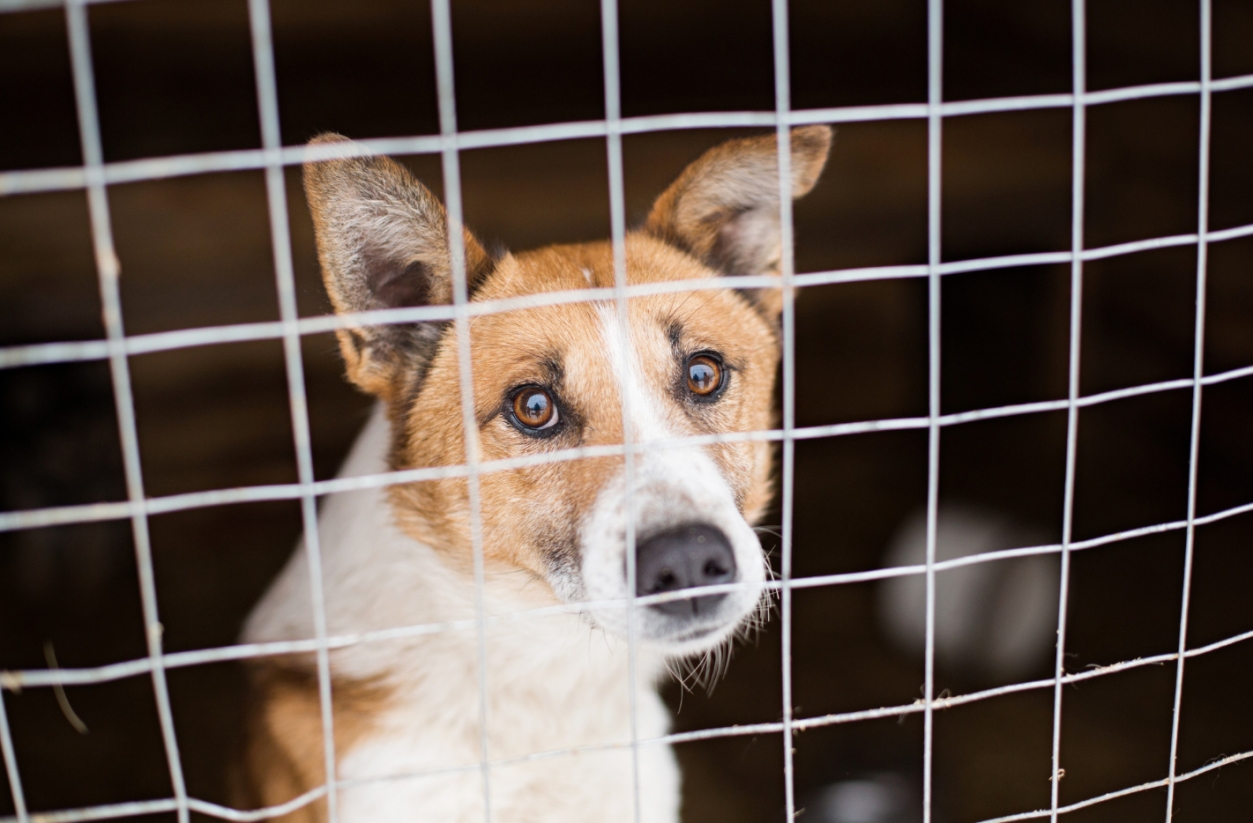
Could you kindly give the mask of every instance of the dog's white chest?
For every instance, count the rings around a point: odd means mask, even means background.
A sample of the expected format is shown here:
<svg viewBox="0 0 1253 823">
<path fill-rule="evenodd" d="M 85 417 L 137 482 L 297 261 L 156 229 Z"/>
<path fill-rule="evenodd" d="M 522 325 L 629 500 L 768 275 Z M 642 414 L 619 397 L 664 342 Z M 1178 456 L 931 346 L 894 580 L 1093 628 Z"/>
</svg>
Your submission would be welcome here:
<svg viewBox="0 0 1253 823">
<path fill-rule="evenodd" d="M 416 700 L 390 710 L 381 720 L 385 730 L 357 745 L 340 763 L 340 820 L 355 821 L 483 821 L 484 797 L 490 797 L 492 820 L 507 823 L 586 821 L 590 819 L 627 823 L 634 820 L 635 776 L 633 772 L 629 707 L 619 697 L 574 689 L 563 707 L 527 696 L 525 684 L 513 691 L 503 681 L 498 688 L 489 684 L 487 757 L 495 764 L 485 771 L 480 767 L 482 747 L 477 686 L 468 682 L 457 704 L 436 706 Z M 667 823 L 678 820 L 679 776 L 670 747 L 646 743 L 638 748 L 640 821 Z M 651 688 L 637 691 L 637 731 L 642 738 L 654 738 L 666 732 L 667 710 Z"/>
<path fill-rule="evenodd" d="M 572 613 L 527 616 L 526 581 L 488 579 L 483 597 L 492 620 L 485 627 L 486 675 L 480 675 L 478 628 L 462 628 L 359 643 L 332 652 L 331 667 L 335 679 L 379 684 L 388 696 L 370 711 L 366 731 L 337 728 L 336 739 L 353 738 L 338 753 L 338 811 L 342 823 L 483 821 L 485 789 L 491 804 L 491 819 L 500 823 L 586 821 L 592 809 L 596 820 L 633 822 L 636 780 L 632 760 L 632 700 L 640 740 L 665 735 L 670 715 L 653 687 L 664 668 L 660 657 L 644 648 L 637 650 L 633 696 L 627 644 Z M 447 566 L 433 550 L 403 535 L 394 525 L 383 492 L 372 489 L 333 496 L 323 508 L 319 526 L 328 632 L 334 636 L 475 619 L 473 586 Z M 312 637 L 308 559 L 302 546 L 251 616 L 243 638 L 251 642 Z M 653 743 L 638 746 L 640 821 L 663 823 L 678 820 L 679 774 L 669 746 Z M 381 473 L 387 422 L 377 413 L 361 436 L 340 476 Z M 482 724 L 484 702 L 487 716 L 486 750 L 492 765 L 484 774 Z"/>
</svg>

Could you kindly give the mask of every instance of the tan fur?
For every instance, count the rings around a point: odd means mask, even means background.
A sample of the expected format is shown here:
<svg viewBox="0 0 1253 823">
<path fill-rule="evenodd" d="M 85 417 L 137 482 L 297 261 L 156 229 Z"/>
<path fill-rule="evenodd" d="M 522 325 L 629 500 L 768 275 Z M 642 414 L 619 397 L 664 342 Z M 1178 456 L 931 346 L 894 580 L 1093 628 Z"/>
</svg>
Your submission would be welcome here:
<svg viewBox="0 0 1253 823">
<path fill-rule="evenodd" d="M 247 719 L 246 742 L 241 763 L 235 765 L 233 777 L 236 807 L 258 808 L 283 804 L 325 783 L 325 755 L 319 686 L 312 660 L 294 664 L 267 662 L 253 665 L 249 673 L 251 701 Z M 375 719 L 389 703 L 392 691 L 382 684 L 337 679 L 332 681 L 332 716 L 336 746 L 347 752 L 375 727 Z M 326 800 L 319 799 L 275 820 L 285 823 L 323 823 L 326 819 Z"/>
</svg>

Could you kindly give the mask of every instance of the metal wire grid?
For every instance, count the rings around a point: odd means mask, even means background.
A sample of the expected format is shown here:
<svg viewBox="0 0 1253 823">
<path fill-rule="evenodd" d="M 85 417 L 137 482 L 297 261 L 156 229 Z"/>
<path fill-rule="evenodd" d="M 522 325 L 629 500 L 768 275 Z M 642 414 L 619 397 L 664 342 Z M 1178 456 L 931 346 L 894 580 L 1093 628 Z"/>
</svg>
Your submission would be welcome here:
<svg viewBox="0 0 1253 823">
<path fill-rule="evenodd" d="M 1253 235 L 1253 223 L 1211 233 L 1208 228 L 1209 137 L 1212 93 L 1253 87 L 1253 75 L 1212 80 L 1210 0 L 1201 0 L 1201 80 L 1091 92 L 1086 91 L 1084 1 L 1072 1 L 1072 93 L 944 103 L 942 99 L 943 0 L 928 0 L 928 103 L 794 111 L 790 107 L 786 0 L 772 0 L 776 109 L 773 113 L 731 112 L 622 118 L 620 108 L 616 1 L 601 0 L 606 110 L 602 121 L 459 133 L 456 128 L 449 0 L 432 0 L 441 134 L 360 141 L 361 153 L 441 153 L 451 236 L 459 238 L 462 219 L 459 150 L 586 137 L 605 136 L 609 163 L 615 287 L 469 304 L 461 243 L 453 243 L 454 305 L 301 319 L 296 309 L 282 168 L 321 156 L 318 150 L 282 146 L 268 3 L 248 0 L 263 148 L 106 163 L 101 149 L 85 6 L 114 0 L 0 0 L 0 12 L 65 7 L 84 163 L 81 167 L 0 173 L 0 194 L 85 188 L 107 333 L 104 340 L 0 348 L 0 367 L 108 359 L 113 379 L 127 482 L 127 501 L 0 513 L 0 531 L 129 518 L 134 531 L 149 653 L 146 658 L 92 668 L 0 672 L 0 745 L 17 815 L 0 823 L 56 823 L 175 811 L 183 823 L 191 810 L 234 822 L 272 818 L 326 797 L 329 820 L 336 820 L 336 789 L 364 782 L 333 780 L 281 806 L 244 812 L 193 798 L 186 793 L 165 681 L 166 669 L 304 651 L 316 653 L 328 776 L 334 774 L 335 753 L 330 706 L 329 651 L 360 643 L 474 628 L 479 650 L 481 761 L 421 775 L 481 772 L 485 814 L 489 819 L 491 767 L 601 749 L 677 743 L 729 736 L 781 733 L 788 817 L 795 816 L 792 738 L 794 731 L 889 716 L 924 714 L 924 821 L 930 821 L 933 711 L 1017 692 L 1052 687 L 1054 695 L 1052 794 L 1050 808 L 984 821 L 989 823 L 1048 818 L 1149 789 L 1167 787 L 1166 823 L 1170 823 L 1176 784 L 1253 756 L 1253 751 L 1232 755 L 1180 775 L 1176 770 L 1185 660 L 1252 639 L 1252 631 L 1188 650 L 1186 636 L 1196 527 L 1253 511 L 1253 503 L 1197 517 L 1196 500 L 1201 398 L 1205 386 L 1253 375 L 1253 365 L 1208 376 L 1202 373 L 1208 244 Z M 485 634 L 488 623 L 579 611 L 582 605 L 561 605 L 487 619 L 482 608 L 483 566 L 478 494 L 480 474 L 544 462 L 620 454 L 629 473 L 643 444 L 565 450 L 541 457 L 481 461 L 473 425 L 468 320 L 482 314 L 564 302 L 614 300 L 624 335 L 627 300 L 644 294 L 729 287 L 719 281 L 626 286 L 621 135 L 665 129 L 772 125 L 778 135 L 782 240 L 785 251 L 780 277 L 738 278 L 735 286 L 783 286 L 783 413 L 781 429 L 688 438 L 647 444 L 647 448 L 737 440 L 782 441 L 782 575 L 761 587 L 781 593 L 783 720 L 640 739 L 633 723 L 630 743 L 538 752 L 519 758 L 491 759 L 486 740 Z M 129 337 L 124 333 L 106 190 L 113 183 L 238 169 L 264 169 L 280 309 L 279 322 L 201 328 Z M 466 464 L 325 481 L 314 481 L 299 337 L 355 325 L 454 320 L 461 371 L 461 398 L 466 434 Z M 144 493 L 128 368 L 130 355 L 259 338 L 283 340 L 299 482 L 149 498 Z M 447 477 L 467 477 L 470 495 L 477 619 L 328 637 L 322 600 L 315 498 L 323 494 Z M 146 522 L 151 514 L 240 502 L 299 499 L 311 568 L 315 637 L 311 640 L 241 645 L 164 655 Z M 790 131 L 792 125 L 926 117 L 928 125 L 928 264 L 796 274 L 791 260 Z M 1072 240 L 1070 251 L 940 262 L 942 119 L 969 114 L 1064 107 L 1073 109 Z M 800 428 L 794 425 L 794 298 L 797 287 L 909 276 L 928 278 L 929 415 Z M 928 429 L 927 551 L 925 564 L 801 579 L 791 577 L 794 442 L 879 430 Z M 174 794 L 173 798 L 29 814 L 3 702 L 3 689 L 97 683 L 147 674 L 153 681 Z M 1060 263 L 1071 266 L 1070 355 L 1068 398 L 947 414 L 940 414 L 940 277 L 952 273 Z M 924 697 L 911 704 L 797 719 L 791 708 L 791 594 L 797 588 L 846 584 L 914 574 L 926 576 L 926 647 Z M 975 420 L 1064 409 L 1068 417 L 1062 542 L 936 562 L 935 547 L 940 429 Z M 1181 94 L 1200 95 L 1198 231 L 1094 249 L 1083 246 L 1085 113 L 1089 105 Z M 1062 564 L 1055 676 L 952 697 L 934 698 L 935 573 L 961 566 L 1059 552 Z M 1083 262 L 1152 249 L 1195 244 L 1198 249 L 1193 377 L 1084 396 L 1078 390 Z M 1143 394 L 1187 389 L 1193 392 L 1187 518 L 1074 542 L 1071 535 L 1078 415 L 1081 408 Z M 1178 651 L 1077 673 L 1063 671 L 1068 576 L 1071 553 L 1150 534 L 1184 530 L 1185 562 Z M 1177 664 L 1168 777 L 1062 806 L 1058 802 L 1063 685 L 1169 661 Z M 676 597 L 664 594 L 627 601 L 629 610 Z M 629 422 L 630 398 L 624 398 L 624 424 Z M 727 584 L 710 591 L 732 591 L 743 584 Z M 628 577 L 635 575 L 632 553 L 628 552 Z M 634 670 L 633 630 L 628 645 Z"/>
</svg>

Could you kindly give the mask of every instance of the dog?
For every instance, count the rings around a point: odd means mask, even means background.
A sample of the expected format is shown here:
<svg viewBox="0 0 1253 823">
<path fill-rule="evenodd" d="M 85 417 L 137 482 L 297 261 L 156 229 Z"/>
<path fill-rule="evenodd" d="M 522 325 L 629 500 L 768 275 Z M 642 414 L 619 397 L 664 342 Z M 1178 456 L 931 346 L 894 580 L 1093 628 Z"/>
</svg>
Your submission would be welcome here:
<svg viewBox="0 0 1253 823">
<path fill-rule="evenodd" d="M 338 821 L 481 821 L 487 812 L 500 823 L 637 820 L 666 823 L 680 816 L 680 777 L 674 754 L 663 742 L 670 718 L 656 688 L 676 661 L 715 657 L 764 612 L 769 566 L 754 528 L 772 499 L 772 446 L 764 439 L 707 437 L 696 445 L 676 438 L 771 429 L 783 289 L 726 287 L 664 291 L 668 282 L 778 273 L 781 257 L 777 143 L 774 134 L 725 142 L 694 161 L 656 201 L 643 224 L 625 235 L 626 281 L 660 288 L 629 298 L 624 329 L 616 300 L 589 300 L 479 314 L 468 322 L 474 422 L 480 461 L 537 457 L 521 466 L 477 475 L 478 539 L 470 483 L 465 475 L 337 493 L 323 503 L 319 519 L 320 573 L 327 631 L 333 636 L 436 624 L 339 647 L 329 652 Z M 304 178 L 324 281 L 334 309 L 340 312 L 454 304 L 453 261 L 445 209 L 434 195 L 391 158 L 362 155 L 337 134 L 311 140 L 326 159 L 305 163 Z M 336 332 L 349 380 L 379 401 L 340 473 L 344 477 L 467 463 L 457 325 L 447 321 L 355 326 Z M 311 823 L 328 819 L 322 712 L 313 654 L 255 659 L 250 670 L 253 703 L 241 767 L 240 800 L 252 807 L 280 805 L 311 791 L 313 798 L 284 819 Z M 614 255 L 610 242 L 550 246 L 529 252 L 492 254 L 466 229 L 462 238 L 467 292 L 471 303 L 615 285 Z M 310 556 L 299 548 L 247 620 L 244 643 L 314 638 Z M 833 136 L 827 126 L 791 130 L 791 196 L 808 194 L 824 168 Z M 622 452 L 543 462 L 549 452 L 632 443 L 630 472 Z M 630 598 L 681 590 L 688 593 L 628 606 Z M 482 577 L 476 576 L 475 540 L 481 540 Z M 633 541 L 635 588 L 627 588 Z"/>
</svg>

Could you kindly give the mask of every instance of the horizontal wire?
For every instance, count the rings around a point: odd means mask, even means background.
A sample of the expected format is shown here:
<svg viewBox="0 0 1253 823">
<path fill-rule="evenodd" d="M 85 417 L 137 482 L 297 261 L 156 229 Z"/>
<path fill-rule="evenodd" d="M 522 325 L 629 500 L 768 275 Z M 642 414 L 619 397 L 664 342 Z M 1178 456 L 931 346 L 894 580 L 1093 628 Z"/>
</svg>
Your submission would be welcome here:
<svg viewBox="0 0 1253 823">
<path fill-rule="evenodd" d="M 197 328 L 130 336 L 118 346 L 126 355 L 139 355 L 197 346 L 282 338 L 288 325 L 280 321 L 271 321 Z M 291 323 L 296 332 L 303 336 L 361 327 L 420 322 L 448 322 L 454 318 L 454 306 L 441 304 L 365 311 L 301 318 Z M 0 368 L 108 358 L 114 344 L 104 339 L 0 348 Z M 613 298 L 613 288 L 591 288 L 535 293 L 467 304 L 465 311 L 475 317 L 556 305 L 605 301 Z M 628 287 L 630 297 L 638 297 L 662 294 L 745 288 L 766 288 L 777 284 L 778 278 L 769 276 L 743 276 L 730 283 L 716 277 L 638 284 Z"/>
<path fill-rule="evenodd" d="M 132 516 L 138 507 L 151 515 L 224 505 L 301 499 L 306 492 L 319 496 L 395 485 L 465 477 L 468 469 L 463 465 L 418 468 L 380 474 L 317 481 L 310 484 L 276 484 L 194 492 L 145 499 L 142 503 L 118 501 L 0 512 L 0 532 L 82 523 L 118 520 Z M 800 441 L 885 431 L 923 429 L 930 425 L 927 417 L 912 417 L 833 424 L 796 428 L 791 435 Z M 483 461 L 479 471 L 490 473 L 572 460 L 621 456 L 626 451 L 622 445 L 576 447 L 542 454 Z M 950 413 L 940 417 L 940 426 L 950 426 L 990 419 L 1063 410 L 1069 401 L 1053 400 Z M 770 430 L 684 436 L 632 445 L 633 452 L 678 446 L 709 445 L 734 442 L 782 440 L 782 430 Z M 1192 379 L 1177 379 L 1104 392 L 1079 398 L 1077 405 L 1087 407 L 1141 395 L 1192 388 Z M 1206 386 L 1253 376 L 1253 365 L 1202 377 L 1201 384 Z"/>
<path fill-rule="evenodd" d="M 141 801 L 134 801 L 93 806 L 84 808 L 32 813 L 28 816 L 29 823 L 75 823 L 82 821 L 113 819 L 124 817 L 172 812 L 177 809 L 177 802 L 172 798 Z M 17 823 L 17 817 L 0 817 L 0 823 Z M 194 802 L 189 798 L 189 805 Z"/>
<path fill-rule="evenodd" d="M 129 357 L 201 346 L 282 339 L 288 326 L 279 321 L 272 321 L 196 328 L 128 336 L 119 345 L 105 340 L 52 342 L 0 348 L 0 369 L 108 359 L 116 345 Z M 297 334 L 304 336 L 360 327 L 420 322 L 452 321 L 453 306 L 437 305 L 398 308 L 300 318 L 295 323 Z M 468 304 L 466 312 L 475 317 L 548 306 L 613 300 L 613 288 L 592 288 L 537 293 Z M 715 290 L 778 287 L 778 276 L 760 275 L 729 278 L 710 278 L 627 285 L 627 297 Z M 925 264 L 844 269 L 796 275 L 792 280 L 797 287 L 810 287 L 888 279 L 923 278 L 929 273 Z M 955 261 L 940 265 L 941 275 L 1039 265 L 1065 264 L 1071 261 L 1070 251 L 1022 254 Z M 1082 260 L 1096 260 L 1163 248 L 1196 244 L 1198 237 L 1194 234 L 1152 238 L 1083 251 Z M 1253 236 L 1253 223 L 1206 234 L 1210 243 Z"/>
<path fill-rule="evenodd" d="M 142 658 L 96 667 L 0 671 L 0 688 L 15 692 L 27 688 L 97 684 L 149 673 L 152 661 Z M 163 654 L 164 667 L 168 669 L 283 655 L 312 653 L 317 647 L 314 639 L 262 642 Z M 327 640 L 329 649 L 342 649 L 361 644 L 406 639 L 440 633 L 471 630 L 478 626 L 474 618 L 330 636 Z M 920 564 L 791 579 L 790 586 L 799 589 L 863 583 L 892 578 L 925 574 L 926 565 Z M 560 604 L 485 617 L 488 624 L 512 623 L 566 614 L 578 614 L 590 609 L 625 605 L 625 599 Z M 1060 543 L 980 553 L 936 562 L 933 567 L 940 572 L 967 566 L 1061 552 Z M 1188 523 L 1182 520 L 1131 529 L 1071 543 L 1071 551 L 1086 550 L 1141 537 L 1183 529 Z M 730 583 L 700 588 L 700 594 L 719 594 L 751 590 L 778 590 L 780 581 L 764 581 L 760 583 Z M 1253 502 L 1194 519 L 1195 525 L 1204 525 L 1253 511 Z M 635 598 L 638 604 L 647 606 L 688 598 L 694 590 L 679 590 Z M 1185 657 L 1205 653 L 1253 637 L 1251 631 L 1185 652 Z M 1174 660 L 1173 653 L 1140 660 L 1113 664 L 1099 671 Z M 1034 683 L 1002 687 L 1010 691 L 1052 685 L 1052 678 Z M 966 698 L 946 698 L 957 705 Z M 1089 673 L 1069 676 L 1085 680 Z"/>
<path fill-rule="evenodd" d="M 323 784 L 279 805 L 244 811 L 197 799 L 189 799 L 188 806 L 193 811 L 222 819 L 247 823 L 281 816 L 300 809 L 327 794 L 327 786 Z M 42 819 L 36 823 L 43 823 Z"/>
<path fill-rule="evenodd" d="M 670 745 L 728 737 L 780 733 L 784 727 L 781 722 L 739 725 L 671 734 L 637 741 L 646 745 Z M 230 820 L 252 821 L 280 816 L 308 804 L 325 792 L 324 785 L 279 806 L 243 811 L 195 800 L 189 802 L 196 811 Z M 910 705 L 828 715 L 794 722 L 794 729 L 803 730 L 836 724 L 911 714 L 923 711 L 922 700 Z M 347 787 L 453 775 L 479 770 L 481 764 L 473 763 L 436 769 L 393 774 L 336 782 L 336 787 Z M 624 742 L 600 744 L 545 751 L 491 761 L 493 767 L 516 765 L 565 756 L 622 749 L 632 744 Z M 941 709 L 1022 690 L 1023 686 L 1044 688 L 1053 684 L 1053 679 L 1028 684 L 1018 684 L 960 697 L 936 699 L 932 705 Z M 1129 794 L 1166 785 L 1168 780 L 1161 780 L 1114 792 L 1065 807 L 1062 811 L 1072 811 Z M 1184 775 L 1177 776 L 1174 782 L 1181 782 L 1228 764 L 1253 756 L 1253 751 L 1223 758 Z M 49 820 L 67 821 L 116 816 L 121 814 L 98 814 L 90 818 L 75 816 L 75 810 L 38 816 L 40 821 Z M 983 822 L 991 823 L 1048 816 L 1047 811 L 1025 813 Z M 1115 666 L 1098 671 L 1065 676 L 1064 682 L 1074 682 L 1112 671 Z M 96 807 L 82 811 L 93 812 L 125 807 L 123 814 L 145 813 L 134 809 L 137 804 L 120 804 L 112 807 Z M 151 812 L 167 811 L 166 801 L 153 801 Z M 1123 668 L 1163 661 L 1146 659 L 1126 664 Z M 0 818 L 0 823 L 11 823 L 12 818 Z"/>
<path fill-rule="evenodd" d="M 169 812 L 175 809 L 174 799 L 160 799 L 30 814 L 32 823 L 65 823 Z M 251 810 L 238 810 L 191 798 L 187 803 L 192 810 L 210 816 L 243 823 L 281 816 L 307 805 L 326 793 L 323 785 L 280 805 Z M 671 745 L 731 737 L 782 733 L 783 722 L 767 722 L 674 733 L 637 741 L 641 745 Z M 923 700 L 912 704 L 833 714 L 792 721 L 793 730 L 800 731 L 839 724 L 919 713 L 925 709 Z M 528 763 L 557 757 L 625 749 L 632 744 L 628 741 L 564 748 L 493 760 L 492 768 Z M 338 788 L 452 775 L 477 771 L 482 765 L 477 762 L 456 766 L 335 782 Z M 940 710 L 1030 689 L 1051 687 L 1055 680 L 1049 679 L 995 688 L 960 696 L 934 699 L 931 705 Z M 1063 675 L 1063 682 L 1069 684 L 1116 672 L 1148 665 L 1159 665 L 1176 660 L 1176 653 L 1115 664 L 1090 671 Z M 1167 786 L 1172 780 L 1163 778 L 1090 798 L 1059 808 L 1060 814 L 1075 811 L 1132 794 Z M 1253 750 L 1220 758 L 1189 772 L 1176 776 L 1173 781 L 1177 784 L 1234 763 L 1253 758 Z M 1050 816 L 1049 809 L 987 819 L 979 823 L 1010 823 Z M 1184 657 L 1192 657 L 1253 637 L 1253 631 L 1186 652 Z M 16 817 L 2 817 L 0 823 L 16 823 Z"/>
<path fill-rule="evenodd" d="M 1057 808 L 1059 814 L 1073 812 L 1105 802 L 1141 792 L 1183 782 L 1231 764 L 1253 758 L 1253 750 L 1224 757 L 1192 771 L 1181 775 L 1176 775 L 1174 779 L 1166 778 L 1115 791 Z M 1023 813 L 984 820 L 979 823 L 1008 823 L 1049 817 L 1051 813 L 1050 809 Z"/>
<path fill-rule="evenodd" d="M 574 139 L 605 137 L 608 133 L 607 121 L 595 120 L 460 132 L 449 136 L 429 135 L 355 140 L 351 145 L 285 146 L 274 156 L 262 149 L 250 149 L 199 153 L 105 163 L 102 168 L 105 184 L 110 185 L 207 173 L 263 169 L 274 160 L 282 166 L 296 166 L 308 161 L 359 155 L 390 154 L 436 154 L 453 145 L 459 150 L 490 148 Z M 705 112 L 631 117 L 620 120 L 622 134 L 635 134 L 699 128 L 774 127 L 780 116 L 773 112 Z M 792 125 L 859 122 L 927 118 L 928 105 L 919 103 L 794 110 L 781 118 Z M 84 167 L 71 166 L 0 172 L 0 196 L 84 188 L 88 180 Z M 939 106 L 942 117 L 1072 107 L 1074 98 L 1071 94 L 1049 94 L 950 102 Z M 1084 105 L 1097 105 L 1201 92 L 1199 81 L 1132 86 L 1082 94 Z M 1213 93 L 1253 88 L 1253 73 L 1225 78 L 1209 84 Z M 0 0 L 0 13 L 13 9 L 14 0 Z"/>
</svg>

